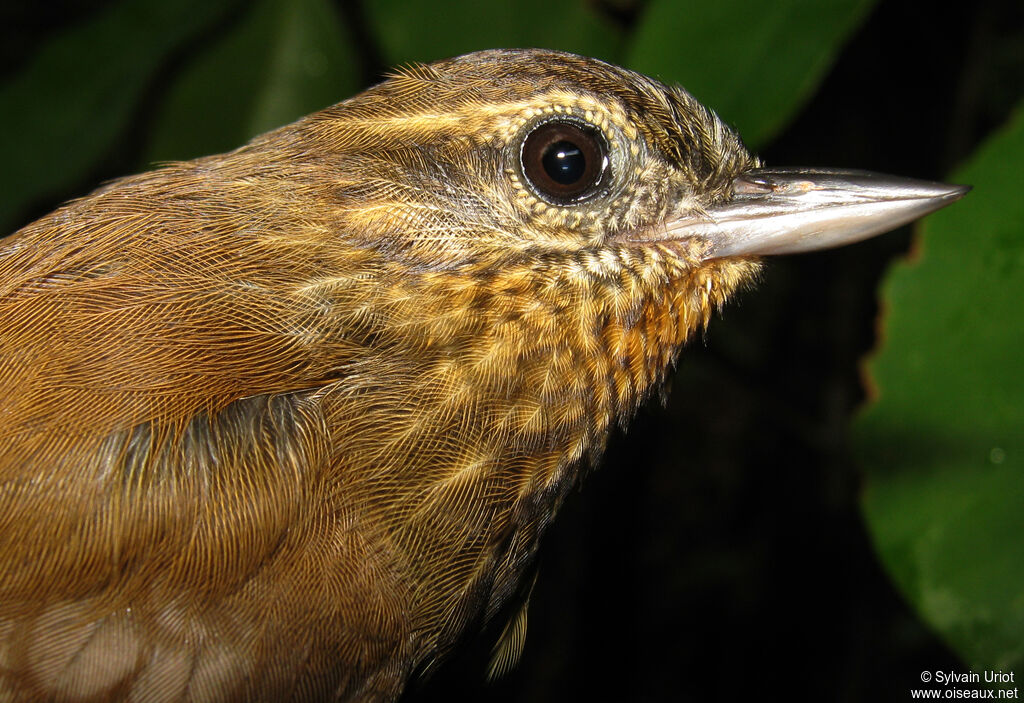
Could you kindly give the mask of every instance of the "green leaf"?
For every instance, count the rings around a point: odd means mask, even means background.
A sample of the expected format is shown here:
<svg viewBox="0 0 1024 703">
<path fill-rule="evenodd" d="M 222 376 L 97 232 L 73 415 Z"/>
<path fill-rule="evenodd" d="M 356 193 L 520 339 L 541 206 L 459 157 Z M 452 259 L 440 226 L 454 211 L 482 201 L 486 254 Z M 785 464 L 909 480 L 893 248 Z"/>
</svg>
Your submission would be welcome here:
<svg viewBox="0 0 1024 703">
<path fill-rule="evenodd" d="M 72 28 L 46 44 L 22 71 L 0 86 L 0 114 L 4 123 L 2 149 L 5 163 L 0 172 L 0 233 L 6 234 L 20 211 L 29 203 L 71 185 L 84 176 L 124 130 L 151 76 L 173 51 L 222 16 L 236 0 L 195 0 L 161 3 L 146 0 L 122 0 L 88 22 Z"/>
<path fill-rule="evenodd" d="M 577 0 L 554 2 L 547 0 L 522 0 L 516 3 L 490 3 L 473 0 L 455 0 L 442 5 L 435 3 L 411 3 L 404 0 L 378 0 L 367 3 L 367 12 L 383 47 L 389 64 L 430 61 L 482 49 L 501 48 L 553 48 L 609 60 L 616 60 L 620 41 L 617 32 L 596 13 L 594 3 Z"/>
<path fill-rule="evenodd" d="M 976 186 L 964 200 L 927 219 L 916 256 L 892 270 L 885 287 L 885 313 L 882 349 L 868 367 L 879 397 L 854 426 L 856 445 L 868 475 L 862 508 L 882 559 L 906 597 L 974 669 L 1024 670 L 1024 291 L 1024 200 L 1020 196 L 1020 164 L 1024 162 L 1024 110 L 1019 110 L 1009 126 L 994 136 L 952 180 Z"/>
<path fill-rule="evenodd" d="M 193 60 L 172 87 L 155 130 L 148 155 L 150 161 L 191 158 L 236 148 L 256 135 L 351 96 L 359 86 L 340 24 L 328 0 L 262 0 L 253 4 L 243 19 Z"/>
<path fill-rule="evenodd" d="M 722 0 L 712 3 L 683 3 L 676 0 L 652 0 L 632 38 L 626 61 L 630 68 L 672 82 L 677 82 L 735 127 L 753 149 L 762 146 L 778 132 L 811 95 L 846 40 L 874 5 L 874 0 L 778 0 L 774 2 L 751 3 L 744 0 Z"/>
</svg>

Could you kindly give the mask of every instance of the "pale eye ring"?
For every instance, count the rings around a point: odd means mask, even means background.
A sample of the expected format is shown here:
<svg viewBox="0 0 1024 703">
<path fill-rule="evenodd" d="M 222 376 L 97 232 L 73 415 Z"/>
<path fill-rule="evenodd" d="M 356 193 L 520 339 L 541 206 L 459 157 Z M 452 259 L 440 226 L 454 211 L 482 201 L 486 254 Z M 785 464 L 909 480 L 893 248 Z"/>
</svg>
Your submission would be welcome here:
<svg viewBox="0 0 1024 703">
<path fill-rule="evenodd" d="M 523 141 L 520 155 L 522 172 L 531 187 L 545 199 L 557 204 L 571 204 L 588 199 L 600 191 L 607 177 L 609 158 L 607 144 L 600 130 L 582 121 L 550 120 L 539 124 L 531 130 Z"/>
</svg>

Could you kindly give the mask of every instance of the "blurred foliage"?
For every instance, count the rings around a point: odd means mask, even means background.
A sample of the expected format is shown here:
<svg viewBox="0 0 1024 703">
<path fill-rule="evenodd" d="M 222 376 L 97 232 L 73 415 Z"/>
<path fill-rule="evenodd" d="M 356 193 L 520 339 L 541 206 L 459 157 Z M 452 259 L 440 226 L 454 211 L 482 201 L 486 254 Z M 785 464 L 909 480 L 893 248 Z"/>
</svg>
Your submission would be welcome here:
<svg viewBox="0 0 1024 703">
<path fill-rule="evenodd" d="M 0 170 L 0 231 L 7 231 L 26 205 L 76 183 L 102 159 L 115 140 L 122 138 L 131 128 L 132 113 L 164 61 L 209 26 L 218 22 L 231 2 L 227 0 L 202 0 L 156 3 L 145 0 L 125 0 L 54 37 L 38 50 L 22 69 L 0 85 L 0 110 L 4 127 L 3 154 L 6 167 Z"/>
<path fill-rule="evenodd" d="M 752 3 L 746 0 L 722 0 L 718 2 L 686 3 L 669 0 L 657 0 L 649 5 L 631 40 L 625 63 L 637 71 L 678 81 L 706 105 L 711 105 L 739 131 L 748 145 L 758 149 L 778 131 L 812 93 L 846 39 L 876 2 L 872 0 L 779 0 L 768 3 Z"/>
<path fill-rule="evenodd" d="M 197 53 L 169 85 L 154 126 L 145 161 L 149 162 L 196 157 L 236 147 L 255 135 L 290 122 L 296 118 L 337 101 L 340 96 L 356 92 L 360 86 L 353 59 L 337 15 L 327 0 L 258 0 Z"/>
<path fill-rule="evenodd" d="M 707 1 L 523 0 L 517 3 L 290 0 L 103 0 L 77 5 L 67 17 L 50 17 L 43 5 L 0 16 L 0 25 L 27 50 L 0 73 L 0 193 L 0 231 L 7 231 L 108 179 L 163 161 L 232 149 L 254 135 L 348 96 L 395 65 L 499 46 L 539 46 L 590 54 L 684 85 L 760 149 L 777 149 L 776 136 L 799 155 L 788 132 L 811 100 L 841 105 L 827 120 L 802 128 L 815 154 L 825 151 L 812 138 L 844 124 L 833 143 L 856 149 L 899 142 L 889 125 L 909 122 L 928 136 L 943 123 L 934 112 L 919 119 L 906 98 L 910 85 L 928 86 L 938 54 L 968 44 L 962 74 L 939 77 L 943 112 L 974 126 L 945 140 L 967 144 L 986 121 L 960 107 L 987 82 L 985 66 L 1010 67 L 986 95 L 1020 94 L 1015 62 L 1020 38 L 987 44 L 980 38 L 1007 31 L 990 2 L 962 21 L 977 36 L 958 42 L 917 29 L 924 20 L 917 4 L 852 0 Z M 748 326 L 729 328 L 706 344 L 713 350 L 731 342 L 735 351 L 716 357 L 697 346 L 687 356 L 691 375 L 677 379 L 677 398 L 660 419 L 644 418 L 665 439 L 658 445 L 638 427 L 636 444 L 609 453 L 609 462 L 641 463 L 628 490 L 643 488 L 636 475 L 649 475 L 647 502 L 596 476 L 590 484 L 591 527 L 551 541 L 575 539 L 548 568 L 598 598 L 620 598 L 625 583 L 636 597 L 606 609 L 596 624 L 577 590 L 548 597 L 541 577 L 535 607 L 561 618 L 562 635 L 579 648 L 530 640 L 523 667 L 535 671 L 522 698 L 558 697 L 549 670 L 608 650 L 609 666 L 586 662 L 577 669 L 600 675 L 570 681 L 574 693 L 658 696 L 681 685 L 681 675 L 645 647 L 632 647 L 629 633 L 615 635 L 616 609 L 634 608 L 618 620 L 640 623 L 640 637 L 667 630 L 692 665 L 717 646 L 729 668 L 686 675 L 740 686 L 742 662 L 755 689 L 763 685 L 751 660 L 790 661 L 774 649 L 776 630 L 794 628 L 798 612 L 818 592 L 834 614 L 864 586 L 836 586 L 848 559 L 836 556 L 827 577 L 815 573 L 836 549 L 869 549 L 851 537 L 837 546 L 821 535 L 843 534 L 856 498 L 836 509 L 841 527 L 829 526 L 794 496 L 819 490 L 833 504 L 821 457 L 846 452 L 848 371 L 830 369 L 829 349 L 850 349 L 852 332 L 822 308 L 825 298 L 767 280 L 760 322 L 729 313 Z M 886 289 L 885 351 L 870 366 L 880 403 L 858 425 L 857 448 L 868 470 L 864 511 L 884 562 L 913 606 L 976 668 L 1023 667 L 1024 599 L 1021 377 L 1022 222 L 1019 165 L 1024 160 L 1019 119 L 952 179 L 975 183 L 975 193 L 932 219 L 917 265 L 901 266 Z M 837 71 L 849 86 L 875 80 L 890 87 L 827 98 L 818 86 L 873 15 L 872 46 L 857 56 L 893 56 L 887 21 L 910 43 L 932 39 L 931 55 L 908 55 L 901 68 L 882 60 L 872 76 L 861 63 Z M 724 594 L 737 608 L 700 631 L 722 638 L 707 646 L 661 616 L 675 599 L 688 614 L 705 608 L 703 588 L 721 595 L 723 582 L 736 590 Z M 864 319 L 847 282 L 829 258 L 808 258 L 806 278 L 819 292 L 834 284 L 833 309 Z M 740 566 L 728 550 L 732 536 L 717 533 L 681 567 L 677 543 L 699 543 L 701 529 L 728 519 L 756 553 Z M 661 564 L 690 588 L 688 598 L 664 597 L 654 609 L 644 571 Z M 865 671 L 865 644 L 827 673 L 802 672 L 807 689 L 839 685 L 839 672 Z M 743 576 L 767 571 L 772 553 L 759 550 L 771 536 L 790 579 L 780 591 Z M 607 561 L 578 549 L 592 543 L 634 566 L 609 573 Z M 691 528 L 671 541 L 668 524 L 658 523 L 658 501 L 670 502 L 671 521 Z M 795 346 L 762 351 L 770 323 Z M 873 618 L 879 601 L 865 598 L 862 615 L 851 609 L 849 629 Z M 792 352 L 801 346 L 814 348 L 819 372 Z M 612 671 L 630 656 L 631 675 L 620 676 L 614 689 Z M 893 100 L 887 117 L 870 111 L 871 101 Z M 807 661 L 826 649 L 809 641 L 799 650 Z M 36 28 L 34 45 L 19 35 L 19 20 Z M 590 559 L 599 565 L 575 582 L 576 568 Z M 623 532 L 629 515 L 652 529 Z M 871 565 L 860 565 L 856 578 L 871 579 Z M 789 444 L 804 453 L 796 458 L 778 448 Z M 648 541 L 634 547 L 627 539 L 643 533 Z M 904 701 L 904 685 L 885 690 Z M 870 266 L 856 285 L 871 286 Z M 999 108 L 982 117 L 1001 120 Z M 636 497 L 633 514 L 622 504 Z"/>
<path fill-rule="evenodd" d="M 430 61 L 481 49 L 523 47 L 557 48 L 610 61 L 616 61 L 624 36 L 614 26 L 597 12 L 594 5 L 578 0 L 555 2 L 548 0 L 524 0 L 514 3 L 483 3 L 476 0 L 454 0 L 444 4 L 445 21 L 438 21 L 438 5 L 425 2 L 410 3 L 404 0 L 379 0 L 367 4 L 368 13 L 388 64 Z"/>
<path fill-rule="evenodd" d="M 921 614 L 948 638 L 974 669 L 1024 670 L 1024 327 L 1020 323 L 1020 307 L 1024 297 L 1024 200 L 1020 196 L 1020 164 L 1024 162 L 1024 109 L 1019 109 L 1011 124 L 988 141 L 950 180 L 974 184 L 974 192 L 962 202 L 926 220 L 914 258 L 895 267 L 884 286 L 883 346 L 867 367 L 879 398 L 856 422 L 855 443 L 869 476 L 864 501 L 866 516 L 884 562 Z"/>
</svg>

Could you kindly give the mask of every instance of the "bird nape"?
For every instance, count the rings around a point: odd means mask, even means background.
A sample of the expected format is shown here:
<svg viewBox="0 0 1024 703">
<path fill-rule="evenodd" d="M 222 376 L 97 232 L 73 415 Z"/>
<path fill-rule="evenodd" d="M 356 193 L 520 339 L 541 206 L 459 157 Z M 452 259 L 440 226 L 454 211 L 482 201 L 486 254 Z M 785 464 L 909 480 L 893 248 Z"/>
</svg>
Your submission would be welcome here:
<svg viewBox="0 0 1024 703">
<path fill-rule="evenodd" d="M 596 60 L 548 50 L 485 51 L 401 71 L 360 95 L 262 136 L 239 149 L 121 179 L 23 228 L 0 243 L 0 694 L 3 700 L 392 700 L 412 677 L 426 675 L 462 640 L 486 627 L 505 634 L 495 647 L 495 673 L 515 664 L 539 540 L 585 468 L 598 462 L 612 426 L 626 422 L 671 368 L 681 347 L 736 290 L 754 281 L 761 256 L 837 246 L 894 228 L 957 200 L 965 188 L 858 172 L 764 168 L 729 128 L 685 91 Z"/>
</svg>

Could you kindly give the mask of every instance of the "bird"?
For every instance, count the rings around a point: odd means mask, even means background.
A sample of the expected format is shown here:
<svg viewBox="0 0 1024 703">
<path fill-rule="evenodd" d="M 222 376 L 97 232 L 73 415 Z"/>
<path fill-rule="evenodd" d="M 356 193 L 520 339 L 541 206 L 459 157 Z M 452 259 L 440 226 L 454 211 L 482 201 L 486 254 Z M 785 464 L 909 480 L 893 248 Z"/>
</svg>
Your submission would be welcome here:
<svg viewBox="0 0 1024 703">
<path fill-rule="evenodd" d="M 108 183 L 0 241 L 0 701 L 393 701 L 478 632 L 496 631 L 491 674 L 507 671 L 519 656 L 540 543 L 562 504 L 602 455 L 611 432 L 663 387 L 684 346 L 736 292 L 756 283 L 763 257 L 842 246 L 892 229 L 958 200 L 967 187 L 839 169 L 767 168 L 720 118 L 684 90 L 598 60 L 545 49 L 488 50 L 401 69 L 354 97 L 257 137 L 232 152 L 169 164 Z"/>
</svg>

